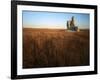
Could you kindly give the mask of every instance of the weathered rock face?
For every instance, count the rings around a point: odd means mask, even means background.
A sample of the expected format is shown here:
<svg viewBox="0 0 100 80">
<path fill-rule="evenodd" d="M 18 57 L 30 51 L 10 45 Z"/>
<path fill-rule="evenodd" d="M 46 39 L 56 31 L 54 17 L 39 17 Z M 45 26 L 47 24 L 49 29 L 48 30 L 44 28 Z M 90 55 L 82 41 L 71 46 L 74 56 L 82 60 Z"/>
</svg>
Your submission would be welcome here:
<svg viewBox="0 0 100 80">
<path fill-rule="evenodd" d="M 70 21 L 67 21 L 67 29 L 70 29 Z"/>
<path fill-rule="evenodd" d="M 70 26 L 73 27 L 75 26 L 75 21 L 73 16 L 72 19 L 70 23 Z"/>
<path fill-rule="evenodd" d="M 75 24 L 75 20 L 73 15 L 71 19 L 72 20 L 67 21 L 67 28 L 68 30 L 77 31 L 78 29 L 78 28 Z"/>
</svg>

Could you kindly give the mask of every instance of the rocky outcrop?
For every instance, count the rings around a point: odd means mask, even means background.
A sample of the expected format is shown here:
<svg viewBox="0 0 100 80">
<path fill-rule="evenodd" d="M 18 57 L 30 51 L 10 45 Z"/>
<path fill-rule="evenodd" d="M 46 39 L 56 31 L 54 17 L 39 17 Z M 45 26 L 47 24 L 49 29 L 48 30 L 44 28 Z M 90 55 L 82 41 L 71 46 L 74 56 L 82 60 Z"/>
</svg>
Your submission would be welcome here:
<svg viewBox="0 0 100 80">
<path fill-rule="evenodd" d="M 67 22 L 67 28 L 68 30 L 77 31 L 78 30 L 78 26 L 75 25 L 75 20 L 73 15 L 70 21 L 69 19 Z"/>
</svg>

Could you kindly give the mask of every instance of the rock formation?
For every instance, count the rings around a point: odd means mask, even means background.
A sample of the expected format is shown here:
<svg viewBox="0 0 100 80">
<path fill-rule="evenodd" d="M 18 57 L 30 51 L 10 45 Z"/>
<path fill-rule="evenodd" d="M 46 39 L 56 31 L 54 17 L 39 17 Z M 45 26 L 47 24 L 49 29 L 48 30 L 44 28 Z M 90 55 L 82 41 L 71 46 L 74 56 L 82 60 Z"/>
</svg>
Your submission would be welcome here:
<svg viewBox="0 0 100 80">
<path fill-rule="evenodd" d="M 77 31 L 78 29 L 78 28 L 75 24 L 75 20 L 73 15 L 70 21 L 69 19 L 67 22 L 67 28 L 68 30 Z"/>
</svg>

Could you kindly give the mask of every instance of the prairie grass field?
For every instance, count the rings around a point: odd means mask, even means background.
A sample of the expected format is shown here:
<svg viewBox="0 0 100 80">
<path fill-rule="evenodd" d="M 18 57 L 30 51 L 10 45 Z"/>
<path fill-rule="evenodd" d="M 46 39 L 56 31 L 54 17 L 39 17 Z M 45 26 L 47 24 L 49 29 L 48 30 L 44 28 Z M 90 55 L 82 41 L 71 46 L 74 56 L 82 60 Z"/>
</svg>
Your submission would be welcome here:
<svg viewBox="0 0 100 80">
<path fill-rule="evenodd" d="M 89 30 L 87 29 L 81 30 L 78 32 L 73 31 L 69 31 L 65 29 L 43 29 L 27 28 L 23 28 L 23 68 L 34 68 L 51 67 L 55 67 L 72 66 L 82 66 L 89 65 Z"/>
</svg>

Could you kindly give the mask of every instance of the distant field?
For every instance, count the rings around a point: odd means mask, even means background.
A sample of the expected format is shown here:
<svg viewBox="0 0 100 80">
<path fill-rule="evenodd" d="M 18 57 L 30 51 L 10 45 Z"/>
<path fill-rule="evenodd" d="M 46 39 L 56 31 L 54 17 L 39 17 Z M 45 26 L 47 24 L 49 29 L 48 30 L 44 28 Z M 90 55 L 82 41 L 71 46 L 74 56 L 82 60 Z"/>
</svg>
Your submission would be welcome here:
<svg viewBox="0 0 100 80">
<path fill-rule="evenodd" d="M 64 29 L 37 29 L 27 28 L 23 28 L 23 68 L 32 68 L 49 67 L 53 67 L 70 66 L 80 66 L 89 65 L 89 30 L 82 30 L 79 32 L 71 32 Z"/>
</svg>

